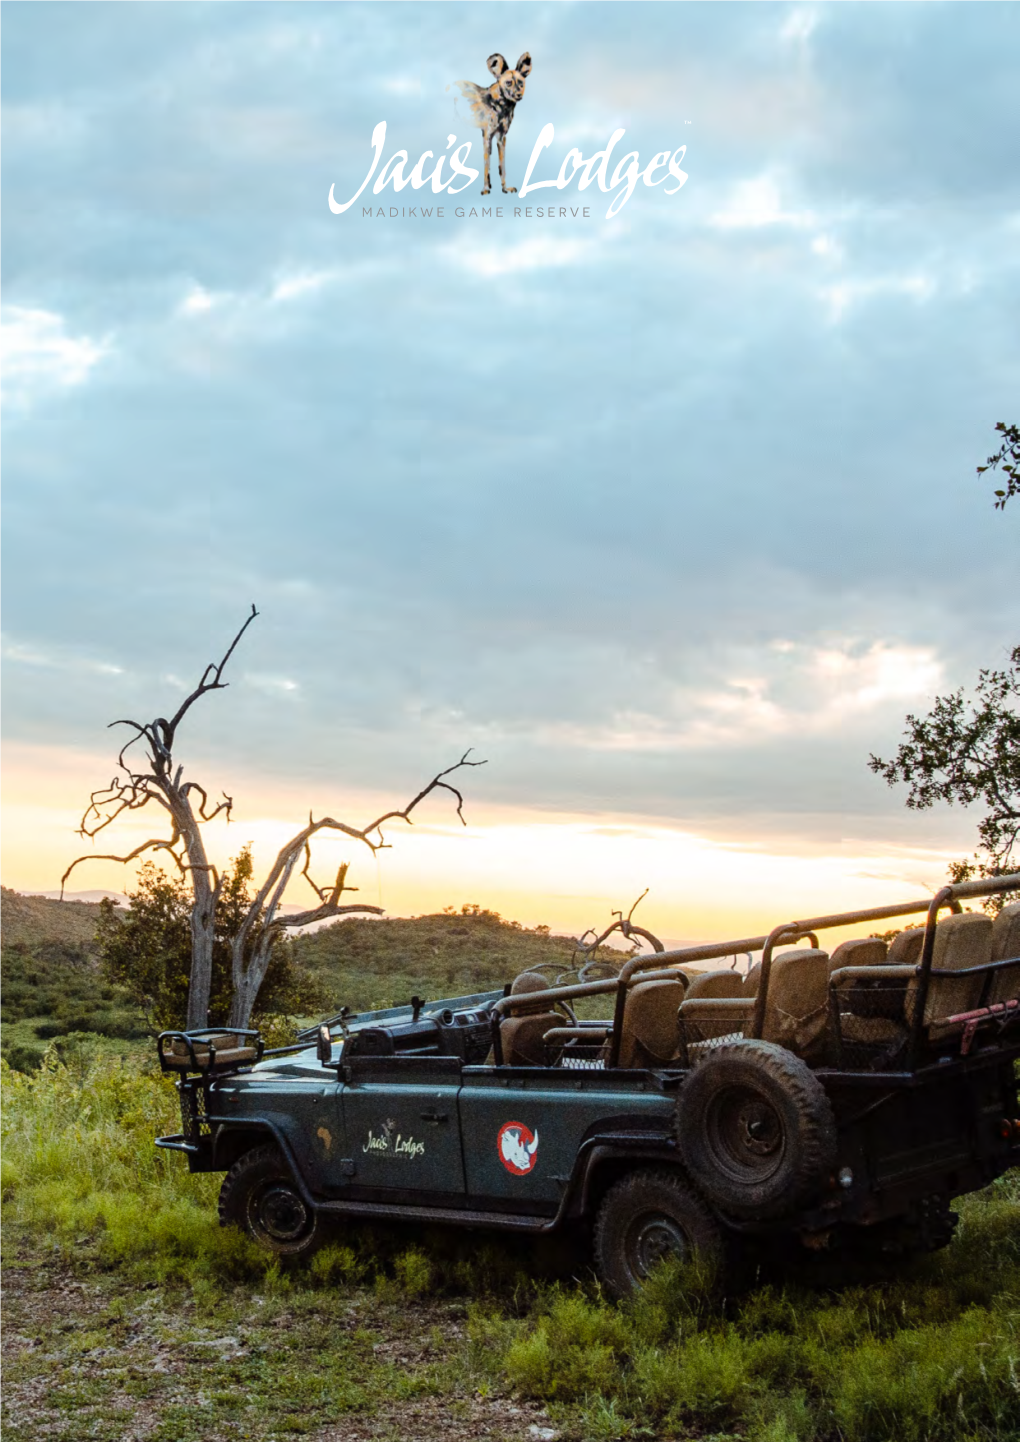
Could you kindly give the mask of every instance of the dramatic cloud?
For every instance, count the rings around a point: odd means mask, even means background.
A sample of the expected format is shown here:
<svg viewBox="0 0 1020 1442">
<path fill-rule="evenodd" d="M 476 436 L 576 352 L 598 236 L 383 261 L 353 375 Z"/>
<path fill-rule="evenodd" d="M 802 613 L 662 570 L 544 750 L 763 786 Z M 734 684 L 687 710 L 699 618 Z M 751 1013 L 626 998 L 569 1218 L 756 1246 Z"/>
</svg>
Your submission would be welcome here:
<svg viewBox="0 0 1020 1442">
<path fill-rule="evenodd" d="M 750 827 L 831 838 L 901 827 L 900 801 L 865 770 L 868 752 L 893 746 L 905 713 L 1000 661 L 1020 621 L 1015 517 L 997 515 L 974 472 L 1020 395 L 1015 319 L 1019 199 L 1011 144 L 1019 15 L 1015 6 L 903 5 L 90 6 L 6 10 L 4 78 L 7 734 L 35 746 L 98 746 L 112 716 L 160 713 L 230 637 L 254 599 L 263 614 L 194 735 L 208 765 L 374 789 L 424 774 L 474 743 L 491 761 L 471 782 L 479 802 L 651 819 L 746 839 Z M 535 57 L 506 148 L 509 182 L 518 185 L 543 124 L 556 126 L 545 177 L 573 145 L 590 157 L 619 126 L 642 160 L 686 144 L 687 184 L 674 196 L 640 185 L 614 219 L 594 186 L 590 219 L 514 219 L 518 197 L 493 191 L 504 218 L 333 216 L 326 194 L 353 195 L 370 165 L 372 128 L 387 120 L 389 155 L 478 140 L 450 81 L 482 78 L 492 50 Z"/>
</svg>

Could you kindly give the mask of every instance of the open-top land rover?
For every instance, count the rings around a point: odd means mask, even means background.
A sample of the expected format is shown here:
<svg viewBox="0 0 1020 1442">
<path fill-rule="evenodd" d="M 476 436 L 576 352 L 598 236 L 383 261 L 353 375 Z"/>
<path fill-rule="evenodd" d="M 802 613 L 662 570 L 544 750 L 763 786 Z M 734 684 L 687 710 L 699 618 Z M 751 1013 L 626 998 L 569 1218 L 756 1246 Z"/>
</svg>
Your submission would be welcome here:
<svg viewBox="0 0 1020 1442">
<path fill-rule="evenodd" d="M 225 1171 L 219 1213 L 281 1256 L 298 1257 L 317 1247 L 328 1217 L 397 1218 L 535 1233 L 591 1225 L 598 1274 L 616 1296 L 628 1292 L 667 1254 L 718 1256 L 727 1243 L 749 1235 L 788 1237 L 819 1250 L 867 1240 L 883 1251 L 938 1247 L 952 1238 L 952 1198 L 985 1186 L 1020 1161 L 1020 1113 L 1015 1062 L 1020 1055 L 1020 900 L 991 917 L 962 903 L 1020 890 L 1018 875 L 947 886 L 929 900 L 781 923 L 759 936 L 630 957 L 612 975 L 590 980 L 585 968 L 564 980 L 526 971 L 498 991 L 331 1018 L 291 1047 L 267 1052 L 255 1031 L 165 1032 L 157 1040 L 161 1065 L 178 1076 L 184 1130 L 156 1144 L 185 1154 L 192 1171 Z M 924 923 L 880 940 L 874 924 L 922 914 Z M 748 974 L 704 965 L 746 953 L 761 955 Z M 837 928 L 858 933 L 827 952 L 820 934 Z"/>
</svg>

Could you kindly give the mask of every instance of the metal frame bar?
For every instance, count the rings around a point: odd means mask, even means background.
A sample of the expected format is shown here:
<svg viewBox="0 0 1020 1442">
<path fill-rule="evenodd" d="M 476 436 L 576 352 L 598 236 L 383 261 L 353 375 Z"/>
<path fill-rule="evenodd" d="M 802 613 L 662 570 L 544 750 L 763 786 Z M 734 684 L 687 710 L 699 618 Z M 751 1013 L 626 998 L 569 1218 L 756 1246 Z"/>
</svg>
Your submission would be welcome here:
<svg viewBox="0 0 1020 1442">
<path fill-rule="evenodd" d="M 687 980 L 681 965 L 762 950 L 762 967 L 750 1034 L 760 1038 L 767 1004 L 768 979 L 775 947 L 809 937 L 817 945 L 817 932 L 833 928 L 927 913 L 925 936 L 917 973 L 920 983 L 908 1054 L 910 1071 L 915 1070 L 917 1050 L 931 972 L 937 913 L 946 906 L 958 912 L 961 900 L 1020 890 L 1020 873 L 956 883 L 943 887 L 934 898 L 831 914 L 783 923 L 760 936 L 694 946 L 634 957 L 624 964 L 616 978 L 552 988 L 537 994 L 533 992 L 501 998 L 492 1008 L 494 1060 L 497 1066 L 504 1065 L 500 1036 L 500 1021 L 520 1007 L 534 1006 L 537 999 L 550 1004 L 583 996 L 616 993 L 611 1046 L 606 1069 L 617 1067 L 627 992 L 634 979 L 653 980 L 677 978 Z"/>
</svg>

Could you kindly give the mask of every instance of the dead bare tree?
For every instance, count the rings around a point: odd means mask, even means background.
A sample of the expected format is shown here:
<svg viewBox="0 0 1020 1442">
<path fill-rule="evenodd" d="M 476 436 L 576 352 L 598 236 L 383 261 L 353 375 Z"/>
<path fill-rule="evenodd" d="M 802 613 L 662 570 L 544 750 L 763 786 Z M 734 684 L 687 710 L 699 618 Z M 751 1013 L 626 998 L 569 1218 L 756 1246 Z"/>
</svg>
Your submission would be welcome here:
<svg viewBox="0 0 1020 1442">
<path fill-rule="evenodd" d="M 641 938 L 649 942 L 655 952 L 664 951 L 663 943 L 651 932 L 633 923 L 632 919 L 635 909 L 648 894 L 649 887 L 633 903 L 626 916 L 620 911 L 612 912 L 613 922 L 599 934 L 590 928 L 576 941 L 576 954 L 585 959 L 578 962 L 578 974 L 582 980 L 593 979 L 594 970 L 598 968 L 614 970 L 618 964 L 598 955 L 600 946 L 615 932 L 619 931 L 627 939 Z"/>
<path fill-rule="evenodd" d="M 179 726 L 194 703 L 209 692 L 228 687 L 221 675 L 241 638 L 258 613 L 254 606 L 220 661 L 207 666 L 200 681 L 169 721 L 161 716 L 146 724 L 123 718 L 109 725 L 130 727 L 132 734 L 117 756 L 118 772 L 107 786 L 93 791 L 77 833 L 91 840 L 126 813 L 139 811 L 154 803 L 168 813 L 171 835 L 151 837 L 124 855 L 86 853 L 74 860 L 61 878 L 61 895 L 72 871 L 85 861 L 102 859 L 126 864 L 146 853 L 166 851 L 182 874 L 189 875 L 194 901 L 191 916 L 192 954 L 186 1024 L 191 1029 L 207 1026 L 211 984 L 216 911 L 224 880 L 207 857 L 201 825 L 222 814 L 229 822 L 234 800 L 222 792 L 223 799 L 212 806 L 204 786 L 183 778 L 183 767 L 175 761 L 173 750 Z M 438 773 L 405 807 L 388 811 L 361 829 L 327 816 L 316 821 L 310 813 L 308 824 L 281 848 L 267 877 L 244 916 L 231 944 L 233 995 L 229 1025 L 247 1027 L 275 945 L 285 931 L 353 912 L 381 914 L 381 908 L 367 904 L 339 904 L 345 890 L 349 863 L 343 862 L 329 886 L 318 886 L 310 875 L 312 838 L 323 831 L 340 832 L 376 852 L 387 846 L 382 826 L 397 819 L 413 825 L 411 813 L 431 793 L 441 789 L 455 796 L 457 814 L 466 826 L 461 791 L 445 778 L 462 768 L 486 764 L 471 760 L 469 750 L 453 765 Z M 283 896 L 301 858 L 301 873 L 318 897 L 318 905 L 294 915 L 280 914 Z M 145 750 L 142 764 L 128 754 L 140 742 Z"/>
</svg>

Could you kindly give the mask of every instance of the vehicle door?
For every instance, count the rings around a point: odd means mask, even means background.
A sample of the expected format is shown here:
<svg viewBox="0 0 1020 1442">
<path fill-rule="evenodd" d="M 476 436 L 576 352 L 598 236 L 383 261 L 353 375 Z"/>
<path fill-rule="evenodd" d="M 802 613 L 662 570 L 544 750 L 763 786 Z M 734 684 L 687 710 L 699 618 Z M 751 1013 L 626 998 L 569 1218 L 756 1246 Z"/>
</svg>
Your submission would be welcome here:
<svg viewBox="0 0 1020 1442">
<path fill-rule="evenodd" d="M 457 1100 L 462 1065 L 455 1057 L 354 1057 L 345 1069 L 341 1097 L 352 1188 L 388 1192 L 407 1192 L 409 1202 L 421 1201 L 423 1192 L 433 1197 L 464 1197 L 465 1183 Z"/>
<path fill-rule="evenodd" d="M 637 1073 L 620 1077 L 590 1070 L 579 1076 L 575 1070 L 478 1068 L 465 1068 L 459 1102 L 467 1189 L 470 1198 L 512 1199 L 524 1212 L 554 1213 L 572 1176 L 577 1155 L 588 1138 L 614 1133 L 670 1133 L 675 1100 Z"/>
</svg>

